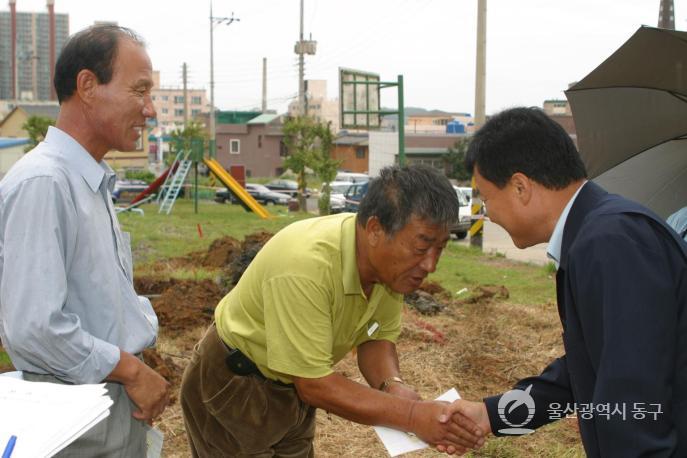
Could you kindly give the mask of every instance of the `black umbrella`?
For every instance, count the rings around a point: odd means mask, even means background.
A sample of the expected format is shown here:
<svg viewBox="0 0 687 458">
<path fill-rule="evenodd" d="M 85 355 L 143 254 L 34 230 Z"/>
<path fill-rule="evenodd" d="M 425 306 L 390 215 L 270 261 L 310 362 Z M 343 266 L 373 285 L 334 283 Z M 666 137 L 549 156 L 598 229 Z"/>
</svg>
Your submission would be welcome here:
<svg viewBox="0 0 687 458">
<path fill-rule="evenodd" d="M 617 193 L 644 204 L 664 217 L 687 204 L 687 33 L 642 26 L 636 33 L 613 54 L 582 80 L 566 91 L 575 120 L 579 150 L 591 178 L 611 192 Z"/>
</svg>

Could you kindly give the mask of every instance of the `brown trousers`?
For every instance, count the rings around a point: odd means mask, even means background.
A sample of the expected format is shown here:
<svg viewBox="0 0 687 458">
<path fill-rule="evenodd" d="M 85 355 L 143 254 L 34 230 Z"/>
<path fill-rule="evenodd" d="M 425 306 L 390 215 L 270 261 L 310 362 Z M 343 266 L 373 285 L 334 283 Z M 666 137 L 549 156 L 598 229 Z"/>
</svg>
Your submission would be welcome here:
<svg viewBox="0 0 687 458">
<path fill-rule="evenodd" d="M 274 457 L 297 458 L 314 457 L 313 441 L 315 426 L 315 408 L 303 403 L 293 387 L 280 385 L 254 375 L 244 376 L 235 375 L 226 366 L 225 359 L 229 351 L 219 337 L 213 323 L 196 347 L 191 362 L 184 372 L 180 394 L 180 399 L 190 445 L 194 457 Z"/>
</svg>

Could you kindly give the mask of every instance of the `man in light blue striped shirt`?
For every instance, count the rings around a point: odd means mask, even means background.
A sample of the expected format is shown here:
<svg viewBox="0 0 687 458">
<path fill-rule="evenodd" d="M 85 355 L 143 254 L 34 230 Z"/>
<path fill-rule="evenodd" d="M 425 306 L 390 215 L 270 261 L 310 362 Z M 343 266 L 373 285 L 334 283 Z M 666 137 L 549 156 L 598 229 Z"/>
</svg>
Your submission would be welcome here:
<svg viewBox="0 0 687 458">
<path fill-rule="evenodd" d="M 45 140 L 15 164 L 0 184 L 0 338 L 15 367 L 29 380 L 74 384 L 107 382 L 109 394 L 115 402 L 108 417 L 63 451 L 60 456 L 90 456 L 131 457 L 146 456 L 145 424 L 162 413 L 168 401 L 169 384 L 137 356 L 155 343 L 158 329 L 157 318 L 147 298 L 137 296 L 133 288 L 131 251 L 128 236 L 121 231 L 109 196 L 116 176 L 102 158 L 110 150 L 132 151 L 144 129 L 146 119 L 156 115 L 151 99 L 152 67 L 142 41 L 128 29 L 107 25 L 88 28 L 71 37 L 58 59 L 55 74 L 55 86 L 61 108 L 55 127 L 49 129 Z"/>
</svg>

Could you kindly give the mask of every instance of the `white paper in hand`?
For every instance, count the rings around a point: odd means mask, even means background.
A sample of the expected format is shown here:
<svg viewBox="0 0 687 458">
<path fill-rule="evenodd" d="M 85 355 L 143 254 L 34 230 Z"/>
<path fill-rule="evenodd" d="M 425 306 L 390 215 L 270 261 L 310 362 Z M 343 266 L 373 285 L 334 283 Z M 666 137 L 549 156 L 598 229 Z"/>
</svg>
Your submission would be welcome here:
<svg viewBox="0 0 687 458">
<path fill-rule="evenodd" d="M 415 435 L 387 427 L 375 426 L 374 428 L 380 439 L 391 457 L 394 457 L 402 454 L 427 448 L 428 444 L 416 437 Z M 454 387 L 435 399 L 439 401 L 453 402 L 461 397 Z"/>
<path fill-rule="evenodd" d="M 154 427 L 146 426 L 147 433 L 146 437 L 147 449 L 147 453 L 146 458 L 160 458 L 162 452 L 164 437 L 163 433 L 158 429 Z"/>
</svg>

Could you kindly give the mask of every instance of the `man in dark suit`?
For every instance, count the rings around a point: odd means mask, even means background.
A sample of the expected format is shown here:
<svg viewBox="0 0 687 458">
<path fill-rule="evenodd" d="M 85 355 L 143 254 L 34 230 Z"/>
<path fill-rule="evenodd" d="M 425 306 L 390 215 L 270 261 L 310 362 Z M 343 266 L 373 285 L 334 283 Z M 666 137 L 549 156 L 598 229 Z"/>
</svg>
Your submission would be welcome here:
<svg viewBox="0 0 687 458">
<path fill-rule="evenodd" d="M 463 410 L 484 429 L 499 435 L 527 433 L 576 410 L 585 451 L 590 456 L 687 456 L 687 272 L 687 250 L 675 233 L 654 213 L 636 203 L 609 193 L 586 179 L 586 170 L 567 132 L 538 109 L 513 108 L 496 115 L 477 132 L 467 153 L 466 164 L 472 171 L 490 219 L 506 229 L 519 249 L 549 241 L 548 253 L 558 267 L 556 278 L 558 308 L 563 328 L 565 355 L 552 362 L 540 375 L 519 381 L 510 392 L 478 402 L 459 401 Z"/>
</svg>

